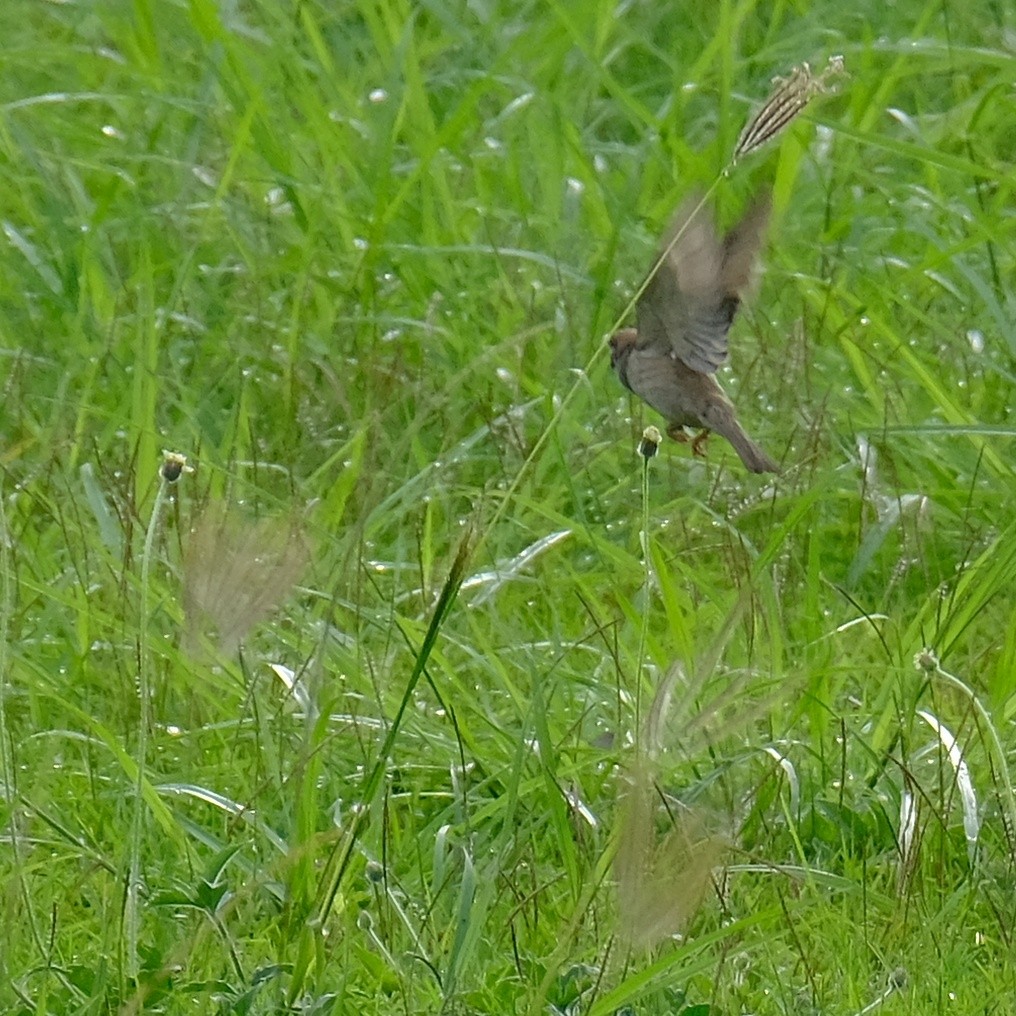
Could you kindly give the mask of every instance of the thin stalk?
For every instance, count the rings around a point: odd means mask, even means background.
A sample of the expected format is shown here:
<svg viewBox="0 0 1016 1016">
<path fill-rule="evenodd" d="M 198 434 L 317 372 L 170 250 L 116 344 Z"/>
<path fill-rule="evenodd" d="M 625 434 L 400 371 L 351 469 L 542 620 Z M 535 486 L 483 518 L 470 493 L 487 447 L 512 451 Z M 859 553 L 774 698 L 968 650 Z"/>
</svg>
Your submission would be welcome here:
<svg viewBox="0 0 1016 1016">
<path fill-rule="evenodd" d="M 13 747 L 6 724 L 10 634 L 9 627 L 13 609 L 11 541 L 6 518 L 2 485 L 0 485 L 0 782 L 9 817 L 9 831 L 14 875 L 22 900 L 35 947 L 40 955 L 46 955 L 46 949 L 36 923 L 33 902 L 24 874 L 15 806 L 17 771 Z"/>
<path fill-rule="evenodd" d="M 160 481 L 146 534 L 141 563 L 141 591 L 139 617 L 139 672 L 138 683 L 139 705 L 139 725 L 136 754 L 137 772 L 129 849 L 128 874 L 124 910 L 124 933 L 126 940 L 126 958 L 128 974 L 135 982 L 139 971 L 139 904 L 142 828 L 144 810 L 143 793 L 146 777 L 148 735 L 152 719 L 151 694 L 153 683 L 149 633 L 150 611 L 150 575 L 155 541 L 170 488 L 183 472 L 185 461 L 182 456 L 166 453 L 160 476 Z"/>
<path fill-rule="evenodd" d="M 653 576 L 649 530 L 650 519 L 649 500 L 649 462 L 657 453 L 662 437 L 657 428 L 650 426 L 644 430 L 638 449 L 643 461 L 642 476 L 642 514 L 640 534 L 640 542 L 644 565 L 644 597 L 636 659 L 635 718 L 634 735 L 636 755 L 639 751 L 642 725 L 642 698 L 643 674 L 646 667 L 645 659 L 651 606 Z"/>
</svg>

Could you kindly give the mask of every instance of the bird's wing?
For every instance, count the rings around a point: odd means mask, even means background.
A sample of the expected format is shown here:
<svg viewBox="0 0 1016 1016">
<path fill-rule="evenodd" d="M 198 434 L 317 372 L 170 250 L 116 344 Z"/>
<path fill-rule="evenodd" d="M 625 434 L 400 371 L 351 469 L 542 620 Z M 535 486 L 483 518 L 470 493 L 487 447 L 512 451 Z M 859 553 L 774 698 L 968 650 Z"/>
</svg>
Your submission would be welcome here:
<svg viewBox="0 0 1016 1016">
<path fill-rule="evenodd" d="M 723 242 L 723 286 L 728 293 L 741 295 L 749 287 L 768 226 L 771 212 L 771 196 L 768 191 L 757 195 L 740 221 L 726 235 Z"/>
<path fill-rule="evenodd" d="M 713 374 L 724 360 L 728 352 L 727 335 L 740 301 L 740 294 L 747 284 L 768 218 L 769 200 L 757 201 L 737 226 L 721 242 L 704 207 L 701 195 L 693 194 L 680 207 L 663 241 L 657 259 L 660 265 L 649 281 L 638 304 L 639 347 L 670 351 L 694 371 Z"/>
</svg>

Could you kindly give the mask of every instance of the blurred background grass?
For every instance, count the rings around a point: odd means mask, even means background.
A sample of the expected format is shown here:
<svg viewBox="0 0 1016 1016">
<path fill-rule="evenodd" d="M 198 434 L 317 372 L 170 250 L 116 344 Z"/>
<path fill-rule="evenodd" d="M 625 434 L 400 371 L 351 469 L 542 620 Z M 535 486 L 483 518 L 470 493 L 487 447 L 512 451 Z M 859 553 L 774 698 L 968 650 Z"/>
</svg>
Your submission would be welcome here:
<svg viewBox="0 0 1016 1016">
<path fill-rule="evenodd" d="M 0 995 L 6 1011 L 417 1012 L 855 1012 L 895 985 L 887 1012 L 984 1012 L 985 998 L 1013 996 L 1010 795 L 989 735 L 1010 751 L 1016 652 L 1013 427 L 1016 17 L 1001 3 L 544 3 L 10 2 L 1 11 L 0 379 L 2 383 L 4 896 L 9 928 Z M 773 186 L 777 210 L 760 290 L 736 328 L 724 380 L 748 429 L 785 467 L 778 479 L 751 478 L 718 439 L 703 463 L 669 442 L 650 466 L 647 588 L 637 436 L 655 415 L 627 397 L 609 370 L 602 343 L 635 291 L 672 209 L 693 186 L 713 184 L 773 76 L 838 53 L 850 73 L 771 149 L 745 160 L 717 188 L 719 217 L 729 223 L 756 187 Z M 609 863 L 621 837 L 617 803 L 640 719 L 675 660 L 689 683 L 664 722 L 655 778 L 663 808 L 647 825 L 664 837 L 688 807 L 733 848 L 680 937 L 630 949 L 618 937 Z M 131 835 L 141 668 L 152 668 L 143 837 Z M 177 483 L 141 584 L 162 449 L 183 452 L 195 468 Z M 208 504 L 226 503 L 235 520 L 188 559 L 190 534 Z M 138 943 L 122 929 L 132 846 L 143 874 Z M 249 627 L 239 652 L 220 651 L 204 627 L 236 623 Z M 911 662 L 926 645 L 960 685 Z M 203 611 L 184 613 L 185 588 L 204 590 Z M 966 770 L 949 755 L 946 728 L 957 736 Z M 638 645 L 645 622 L 648 661 L 640 681 Z M 658 890 L 682 898 L 680 871 Z"/>
</svg>

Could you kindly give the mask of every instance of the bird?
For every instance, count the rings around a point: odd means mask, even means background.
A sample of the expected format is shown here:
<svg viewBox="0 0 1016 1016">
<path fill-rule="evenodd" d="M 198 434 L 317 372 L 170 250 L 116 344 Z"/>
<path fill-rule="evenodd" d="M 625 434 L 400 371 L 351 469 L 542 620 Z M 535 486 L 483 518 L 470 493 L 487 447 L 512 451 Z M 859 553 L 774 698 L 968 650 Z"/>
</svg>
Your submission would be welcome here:
<svg viewBox="0 0 1016 1016">
<path fill-rule="evenodd" d="M 747 469 L 754 473 L 779 472 L 779 466 L 750 438 L 739 423 L 734 406 L 714 376 L 728 355 L 728 333 L 753 274 L 770 216 L 771 200 L 767 191 L 756 197 L 741 220 L 721 240 L 699 194 L 693 194 L 681 204 L 666 235 L 636 306 L 637 328 L 623 328 L 610 338 L 612 366 L 623 385 L 668 419 L 667 434 L 677 441 L 687 441 L 685 426 L 703 429 L 692 441 L 693 454 L 704 454 L 702 445 L 711 430 L 721 435 L 733 446 Z"/>
</svg>

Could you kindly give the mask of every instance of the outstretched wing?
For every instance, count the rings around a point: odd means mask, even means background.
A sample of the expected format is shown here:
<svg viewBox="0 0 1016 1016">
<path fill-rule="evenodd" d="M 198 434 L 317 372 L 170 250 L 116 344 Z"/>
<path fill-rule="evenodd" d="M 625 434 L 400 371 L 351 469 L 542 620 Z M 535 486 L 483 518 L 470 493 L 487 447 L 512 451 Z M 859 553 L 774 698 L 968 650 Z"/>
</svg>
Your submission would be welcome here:
<svg viewBox="0 0 1016 1016">
<path fill-rule="evenodd" d="M 691 196 L 681 205 L 665 237 L 656 261 L 660 263 L 637 304 L 639 347 L 670 351 L 693 370 L 713 374 L 725 359 L 728 351 L 727 335 L 752 272 L 769 218 L 770 204 L 768 194 L 756 200 L 740 222 L 721 241 L 698 193 Z"/>
</svg>

